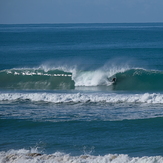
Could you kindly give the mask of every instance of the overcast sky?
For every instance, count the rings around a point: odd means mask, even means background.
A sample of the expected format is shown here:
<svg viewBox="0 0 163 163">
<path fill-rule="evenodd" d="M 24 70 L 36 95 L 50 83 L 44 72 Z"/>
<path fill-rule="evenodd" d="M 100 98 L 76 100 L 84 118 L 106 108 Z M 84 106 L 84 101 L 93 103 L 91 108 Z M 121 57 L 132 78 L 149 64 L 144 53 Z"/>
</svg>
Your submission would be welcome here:
<svg viewBox="0 0 163 163">
<path fill-rule="evenodd" d="M 39 23 L 122 23 L 143 22 L 163 22 L 163 0 L 0 0 L 0 24 L 16 24 Z"/>
</svg>

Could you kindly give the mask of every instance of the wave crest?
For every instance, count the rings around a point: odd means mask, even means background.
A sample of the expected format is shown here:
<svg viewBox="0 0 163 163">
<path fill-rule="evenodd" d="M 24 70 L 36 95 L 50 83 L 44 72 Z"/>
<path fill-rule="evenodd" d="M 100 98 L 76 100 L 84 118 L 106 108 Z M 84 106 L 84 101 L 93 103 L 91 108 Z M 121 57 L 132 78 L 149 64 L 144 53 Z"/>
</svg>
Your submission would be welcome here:
<svg viewBox="0 0 163 163">
<path fill-rule="evenodd" d="M 83 71 L 76 69 L 78 68 L 70 69 L 64 67 L 60 67 L 60 69 L 55 68 L 53 69 L 42 68 L 32 69 L 16 69 L 0 70 L 0 88 L 3 89 L 40 89 L 44 90 L 65 89 L 72 89 L 80 87 L 98 87 L 102 86 L 105 87 L 105 90 L 109 88 L 109 90 L 119 90 L 150 91 L 163 91 L 163 72 L 161 71 L 148 70 L 137 68 L 133 69 L 125 68 L 114 68 L 110 69 L 100 68 L 96 70 L 88 71 Z M 116 83 L 113 83 L 112 80 L 116 76 Z"/>
<path fill-rule="evenodd" d="M 74 81 L 70 78 L 72 78 L 72 73 L 68 72 L 65 72 L 61 70 L 56 69 L 54 70 L 45 71 L 42 69 L 11 69 L 9 70 L 4 70 L 0 71 L 0 88 L 5 89 L 40 89 L 44 90 L 51 89 L 73 89 L 74 87 Z"/>
</svg>

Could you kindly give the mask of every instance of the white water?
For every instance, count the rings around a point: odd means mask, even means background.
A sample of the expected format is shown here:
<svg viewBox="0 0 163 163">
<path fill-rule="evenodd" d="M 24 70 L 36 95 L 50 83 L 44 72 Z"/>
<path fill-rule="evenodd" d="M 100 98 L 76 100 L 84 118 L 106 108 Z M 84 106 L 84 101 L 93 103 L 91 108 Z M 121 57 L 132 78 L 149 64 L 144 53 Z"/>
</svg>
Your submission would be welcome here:
<svg viewBox="0 0 163 163">
<path fill-rule="evenodd" d="M 73 78 L 72 78 L 75 82 L 75 86 L 93 86 L 104 85 L 108 86 L 112 84 L 112 78 L 115 74 L 119 72 L 123 72 L 129 68 L 127 67 L 123 68 L 119 67 L 121 68 L 115 67 L 110 68 L 103 66 L 105 67 L 102 67 L 96 70 L 92 71 L 79 72 L 75 73 L 72 72 L 73 76 Z M 110 79 L 110 80 L 107 79 L 111 78 Z"/>
<path fill-rule="evenodd" d="M 42 92 L 36 93 L 5 93 L 1 92 L 0 95 L 0 100 L 1 102 L 8 101 L 27 100 L 29 100 L 35 102 L 39 102 L 39 101 L 43 102 L 62 103 L 80 103 L 93 102 L 98 103 L 96 102 L 111 103 L 141 103 L 158 104 L 162 104 L 163 102 L 163 94 L 158 93 L 154 93 L 134 94 L 125 94 L 105 93 L 40 93 Z"/>
<path fill-rule="evenodd" d="M 65 72 L 71 72 L 72 74 L 72 80 L 76 81 L 75 82 L 75 86 L 90 86 L 107 85 L 105 86 L 111 85 L 111 79 L 110 81 L 107 79 L 113 77 L 116 73 L 121 72 L 123 72 L 131 68 L 126 64 L 124 65 L 116 65 L 107 63 L 107 64 L 94 70 L 88 71 L 81 70 L 81 68 L 80 67 L 75 65 L 71 66 L 64 65 L 62 66 L 50 66 L 45 64 L 40 66 L 39 68 L 43 69 L 45 72 L 51 70 L 57 70 L 55 69 L 61 70 Z"/>
<path fill-rule="evenodd" d="M 7 73 L 8 74 L 19 75 L 34 76 L 32 75 L 42 76 L 40 75 L 47 76 L 68 76 L 73 78 L 71 79 L 74 80 L 75 84 L 76 87 L 81 86 L 99 86 L 103 85 L 108 86 L 112 84 L 112 79 L 116 73 L 121 72 L 123 72 L 131 68 L 128 67 L 130 66 L 124 65 L 123 66 L 107 65 L 107 64 L 101 67 L 94 70 L 90 70 L 84 71 L 86 70 L 81 70 L 80 67 L 73 65 L 75 66 L 69 66 L 65 65 L 61 66 L 57 66 L 47 65 L 45 64 L 38 67 L 31 68 L 27 68 L 11 69 L 1 71 L 1 72 L 6 71 Z M 51 70 L 60 70 L 66 73 L 72 73 L 72 76 L 69 74 L 50 74 L 47 72 Z M 43 70 L 43 72 L 38 71 L 40 70 Z"/>
<path fill-rule="evenodd" d="M 128 155 L 120 154 L 109 154 L 102 156 L 85 155 L 75 156 L 71 156 L 71 155 L 58 152 L 51 154 L 42 154 L 37 152 L 39 151 L 35 150 L 29 150 L 21 149 L 19 150 L 12 150 L 5 152 L 0 152 L 0 163 L 161 163 L 163 162 L 163 158 L 162 156 L 158 156 L 146 157 L 148 156 L 140 157 L 129 157 Z"/>
</svg>

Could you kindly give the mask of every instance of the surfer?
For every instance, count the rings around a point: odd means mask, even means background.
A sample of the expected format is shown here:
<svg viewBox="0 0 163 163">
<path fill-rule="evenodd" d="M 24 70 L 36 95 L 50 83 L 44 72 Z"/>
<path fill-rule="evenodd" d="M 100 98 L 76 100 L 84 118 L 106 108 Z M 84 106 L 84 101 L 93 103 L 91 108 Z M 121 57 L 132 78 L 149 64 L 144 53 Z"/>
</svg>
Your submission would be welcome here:
<svg viewBox="0 0 163 163">
<path fill-rule="evenodd" d="M 113 78 L 112 81 L 114 84 L 116 82 L 116 78 Z"/>
</svg>

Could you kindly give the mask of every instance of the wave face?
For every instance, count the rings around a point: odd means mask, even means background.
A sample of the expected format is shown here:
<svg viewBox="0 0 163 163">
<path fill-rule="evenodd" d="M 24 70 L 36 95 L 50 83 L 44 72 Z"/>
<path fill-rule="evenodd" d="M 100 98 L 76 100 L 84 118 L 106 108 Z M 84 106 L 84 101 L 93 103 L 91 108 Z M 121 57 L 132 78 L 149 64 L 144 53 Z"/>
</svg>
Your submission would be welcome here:
<svg viewBox="0 0 163 163">
<path fill-rule="evenodd" d="M 47 71 L 43 68 L 33 69 L 16 69 L 0 70 L 0 89 L 39 89 L 43 90 L 66 89 L 74 89 L 80 87 L 84 88 L 85 87 L 89 88 L 90 87 L 105 89 L 110 88 L 107 90 L 113 90 L 148 91 L 163 91 L 163 72 L 154 70 L 147 70 L 138 68 L 132 69 L 126 68 L 105 70 L 101 68 L 93 71 L 81 71 L 76 69 L 72 70 L 69 70 L 65 68 L 59 69 L 51 69 Z M 113 83 L 112 80 L 116 76 L 116 83 Z"/>
<path fill-rule="evenodd" d="M 4 70 L 0 71 L 0 88 L 5 89 L 41 89 L 45 90 L 50 89 L 73 89 L 74 87 L 74 81 L 71 79 L 72 75 L 71 73 L 62 71 L 63 70 L 53 70 L 45 71 L 42 69 L 11 69 L 9 70 Z"/>
<path fill-rule="evenodd" d="M 38 162 L 51 163 L 51 162 L 58 163 L 72 163 L 70 162 L 79 163 L 84 163 L 82 162 L 89 163 L 105 163 L 103 162 L 112 163 L 154 163 L 158 162 L 159 163 L 163 162 L 163 157 L 161 156 L 156 156 L 150 157 L 146 156 L 142 157 L 129 157 L 128 155 L 120 154 L 109 154 L 102 156 L 84 155 L 76 156 L 72 156 L 68 154 L 57 152 L 50 154 L 49 155 L 40 153 L 36 150 L 29 150 L 21 149 L 19 150 L 11 150 L 7 152 L 0 152 L 0 162 L 9 162 L 7 163 L 13 162 L 18 163 L 27 162 L 34 163 Z"/>
<path fill-rule="evenodd" d="M 117 82 L 114 87 L 115 90 L 134 90 L 157 91 L 163 91 L 163 72 L 159 71 L 150 70 L 140 69 L 132 69 L 121 72 L 120 72 L 115 75 L 117 79 Z"/>
</svg>

